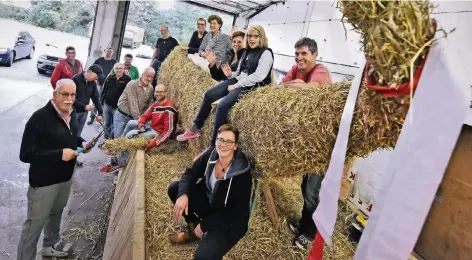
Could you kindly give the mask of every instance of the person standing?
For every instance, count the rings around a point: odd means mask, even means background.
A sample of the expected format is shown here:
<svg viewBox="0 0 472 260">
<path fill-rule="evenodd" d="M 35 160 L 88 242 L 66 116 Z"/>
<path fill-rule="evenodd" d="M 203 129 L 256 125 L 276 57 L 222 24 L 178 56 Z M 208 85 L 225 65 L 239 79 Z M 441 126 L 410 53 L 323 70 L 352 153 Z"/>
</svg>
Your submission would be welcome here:
<svg viewBox="0 0 472 260">
<path fill-rule="evenodd" d="M 128 53 L 124 57 L 125 60 L 124 65 L 124 74 L 129 76 L 132 80 L 135 80 L 139 78 L 140 76 L 138 68 L 136 66 L 132 65 L 133 57 L 133 55 Z M 111 74 L 114 75 L 115 73 L 114 69 L 112 69 Z"/>
<path fill-rule="evenodd" d="M 311 88 L 326 84 L 332 83 L 332 78 L 327 68 L 321 64 L 317 64 L 316 59 L 318 50 L 316 41 L 307 37 L 299 39 L 295 44 L 295 59 L 296 63 L 284 78 L 282 83 L 276 87 L 285 87 L 303 89 Z M 289 228 L 295 236 L 292 243 L 300 249 L 305 250 L 311 245 L 316 235 L 317 229 L 312 217 L 320 201 L 319 194 L 324 176 L 324 174 L 308 174 L 303 176 L 301 190 L 304 201 L 302 212 L 302 216 L 300 220 L 289 219 L 288 224 Z"/>
<path fill-rule="evenodd" d="M 168 26 L 163 24 L 160 28 L 160 32 L 162 37 L 157 40 L 151 62 L 151 67 L 153 67 L 156 72 L 152 83 L 154 89 L 157 84 L 158 72 L 162 62 L 163 62 L 172 51 L 175 47 L 179 45 L 178 41 L 176 39 L 169 35 Z"/>
<path fill-rule="evenodd" d="M 124 66 L 120 63 L 116 63 L 114 67 L 116 74 L 114 75 L 109 75 L 105 81 L 103 90 L 101 96 L 101 103 L 103 106 L 105 126 L 106 129 L 105 134 L 105 138 L 113 138 L 113 118 L 118 106 L 118 101 L 120 97 L 125 89 L 127 85 L 131 80 L 129 76 L 124 74 Z"/>
<path fill-rule="evenodd" d="M 66 59 L 61 60 L 56 66 L 52 74 L 50 82 L 53 89 L 55 89 L 58 80 L 66 78 L 71 79 L 75 75 L 83 72 L 83 67 L 80 61 L 76 59 L 76 51 L 74 47 L 68 46 L 66 49 Z"/>
<path fill-rule="evenodd" d="M 197 21 L 197 30 L 193 33 L 188 46 L 188 54 L 192 54 L 197 53 L 204 37 L 205 37 L 208 32 L 206 30 L 206 20 L 200 17 Z"/>
<path fill-rule="evenodd" d="M 108 47 L 105 51 L 105 56 L 103 57 L 98 58 L 94 63 L 94 64 L 98 65 L 102 68 L 103 74 L 99 75 L 97 87 L 100 99 L 101 95 L 104 84 L 105 81 L 117 61 L 116 60 L 112 58 L 113 51 L 111 47 Z M 90 113 L 90 120 L 86 124 L 91 125 L 95 119 L 95 114 L 99 113 L 98 112 L 96 106 L 93 111 L 93 112 Z"/>
<path fill-rule="evenodd" d="M 76 95 L 76 85 L 71 79 L 60 79 L 56 83 L 52 98 L 45 106 L 34 112 L 26 124 L 21 143 L 20 158 L 22 162 L 30 164 L 29 173 L 29 186 L 27 194 L 28 203 L 27 216 L 22 228 L 22 232 L 18 246 L 17 260 L 32 260 L 36 259 L 37 244 L 42 231 L 44 235 L 41 253 L 46 257 L 68 257 L 71 252 L 72 244 L 64 240 L 59 236 L 62 212 L 67 203 L 71 187 L 71 180 L 78 154 L 75 150 L 79 147 L 86 148 L 88 143 L 78 135 L 78 128 L 76 114 L 73 105 Z M 89 150 L 84 150 L 85 154 Z"/>
</svg>

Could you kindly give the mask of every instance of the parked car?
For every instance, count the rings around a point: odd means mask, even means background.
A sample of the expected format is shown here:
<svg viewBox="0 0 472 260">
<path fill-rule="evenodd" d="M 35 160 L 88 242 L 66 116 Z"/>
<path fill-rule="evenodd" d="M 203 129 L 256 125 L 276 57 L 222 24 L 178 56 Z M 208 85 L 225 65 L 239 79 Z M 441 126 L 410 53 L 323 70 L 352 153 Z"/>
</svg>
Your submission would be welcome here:
<svg viewBox="0 0 472 260">
<path fill-rule="evenodd" d="M 136 57 L 138 57 L 147 59 L 151 59 L 153 54 L 154 50 L 153 48 L 147 45 L 142 45 L 134 51 Z"/>
<path fill-rule="evenodd" d="M 65 48 L 60 48 L 52 44 L 48 43 L 47 43 L 43 53 L 38 57 L 37 62 L 37 69 L 38 73 L 43 74 L 52 74 L 57 64 L 62 60 L 65 55 Z"/>
<path fill-rule="evenodd" d="M 14 32 L 10 32 L 7 30 L 2 30 L 2 35 L 0 38 L 0 63 L 8 67 L 11 67 L 13 62 L 16 60 L 24 58 L 31 59 L 33 56 L 35 50 L 36 40 L 32 37 L 30 33 L 26 31 Z"/>
</svg>

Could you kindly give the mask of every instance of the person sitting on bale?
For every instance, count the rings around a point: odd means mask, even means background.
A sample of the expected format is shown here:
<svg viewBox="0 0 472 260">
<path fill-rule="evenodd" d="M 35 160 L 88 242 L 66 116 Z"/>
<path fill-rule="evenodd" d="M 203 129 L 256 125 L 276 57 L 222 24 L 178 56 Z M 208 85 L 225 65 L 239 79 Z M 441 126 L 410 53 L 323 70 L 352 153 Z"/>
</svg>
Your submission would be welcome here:
<svg viewBox="0 0 472 260">
<path fill-rule="evenodd" d="M 237 31 L 232 34 L 232 49 L 227 52 L 227 59 L 230 63 L 230 67 L 232 72 L 236 71 L 238 67 L 240 59 L 245 50 L 244 46 L 244 42 L 245 32 Z M 214 52 L 209 49 L 206 54 L 207 56 L 207 60 L 209 63 L 209 68 L 211 75 L 214 80 L 219 81 L 227 80 L 228 78 L 224 73 L 221 67 L 216 66 L 216 56 Z"/>
<path fill-rule="evenodd" d="M 177 109 L 173 101 L 167 99 L 167 89 L 165 85 L 161 84 L 156 87 L 156 89 L 154 93 L 156 100 L 138 120 L 130 120 L 127 124 L 123 133 L 126 138 L 133 138 L 139 136 L 153 138 L 149 142 L 146 148 L 151 149 L 163 145 L 175 132 L 177 120 Z M 112 158 L 111 163 L 101 168 L 100 171 L 107 173 L 114 172 L 125 166 L 128 156 L 127 152 L 120 152 L 117 157 Z"/>
<path fill-rule="evenodd" d="M 258 87 L 271 84 L 271 72 L 274 59 L 272 50 L 268 46 L 268 41 L 263 27 L 259 25 L 255 25 L 248 29 L 246 46 L 247 50 L 243 54 L 237 70 L 233 73 L 229 65 L 223 65 L 222 67 L 225 74 L 229 79 L 220 83 L 206 91 L 199 111 L 195 119 L 192 127 L 177 137 L 177 141 L 185 141 L 197 138 L 201 135 L 200 130 L 203 126 L 211 111 L 211 106 L 213 102 L 221 99 L 217 105 L 216 110 L 216 114 L 210 146 L 214 147 L 218 128 L 222 125 L 226 123 L 228 112 L 243 93 L 254 90 Z"/>
<path fill-rule="evenodd" d="M 206 51 L 211 50 L 216 53 L 216 61 L 218 68 L 222 64 L 226 62 L 226 57 L 227 51 L 231 50 L 231 41 L 230 36 L 221 32 L 221 28 L 223 24 L 222 18 L 216 15 L 210 15 L 207 20 L 210 25 L 210 33 L 207 33 L 204 37 L 198 51 L 199 56 L 206 58 Z"/>
<path fill-rule="evenodd" d="M 186 223 L 179 232 L 174 233 L 170 237 L 171 242 L 177 244 L 189 243 L 200 239 L 193 259 L 220 259 L 244 237 L 247 232 L 250 215 L 250 201 L 252 186 L 251 163 L 247 156 L 238 148 L 239 131 L 230 125 L 223 125 L 218 130 L 218 136 L 216 140 L 216 148 L 207 151 L 187 169 L 181 179 L 170 184 L 168 188 L 168 196 L 174 204 L 173 213 L 174 219 L 178 221 L 183 217 Z"/>
<path fill-rule="evenodd" d="M 332 83 L 332 79 L 329 71 L 321 64 L 316 64 L 316 59 L 318 52 L 317 44 L 315 40 L 305 37 L 296 42 L 295 47 L 295 59 L 296 63 L 283 79 L 283 83 L 277 87 L 287 87 L 304 89 Z M 311 245 L 317 231 L 317 228 L 312 218 L 312 216 L 316 209 L 319 203 L 319 194 L 321 187 L 321 183 L 325 174 L 308 174 L 303 176 L 301 187 L 302 194 L 304 201 L 302 212 L 302 216 L 300 220 L 289 220 L 288 223 L 289 228 L 295 236 L 293 244 L 299 248 L 305 250 Z"/>
</svg>

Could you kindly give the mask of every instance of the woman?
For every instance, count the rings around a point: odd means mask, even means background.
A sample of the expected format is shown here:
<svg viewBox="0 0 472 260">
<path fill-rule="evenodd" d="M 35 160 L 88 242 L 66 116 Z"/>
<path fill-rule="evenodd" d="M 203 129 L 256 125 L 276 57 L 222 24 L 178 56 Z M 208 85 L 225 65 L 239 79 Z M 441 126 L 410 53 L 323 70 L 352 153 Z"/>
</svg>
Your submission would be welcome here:
<svg viewBox="0 0 472 260">
<path fill-rule="evenodd" d="M 210 50 L 216 53 L 216 61 L 218 68 L 222 64 L 226 62 L 226 55 L 227 51 L 231 50 L 231 40 L 228 35 L 221 32 L 221 28 L 223 24 L 223 21 L 221 17 L 214 15 L 208 16 L 208 22 L 210 25 L 210 32 L 203 39 L 198 52 L 200 56 L 206 58 L 206 51 Z"/>
<path fill-rule="evenodd" d="M 207 33 L 206 28 L 206 23 L 205 19 L 201 18 L 200 17 L 197 21 L 197 29 L 193 34 L 190 40 L 188 47 L 189 47 L 188 52 L 190 54 L 198 53 L 198 51 L 202 42 L 203 38 L 205 37 Z"/>
<path fill-rule="evenodd" d="M 271 72 L 273 64 L 273 55 L 272 51 L 268 46 L 268 41 L 264 30 L 262 26 L 256 25 L 249 28 L 246 37 L 246 50 L 242 56 L 236 71 L 232 72 L 230 66 L 226 64 L 221 66 L 228 79 L 209 89 L 205 94 L 198 113 L 191 128 L 186 130 L 184 134 L 178 136 L 177 140 L 182 142 L 200 137 L 200 131 L 209 115 L 211 111 L 211 104 L 215 101 L 221 99 L 218 104 L 216 110 L 216 114 L 210 146 L 214 146 L 216 138 L 216 132 L 220 126 L 226 123 L 228 112 L 237 101 L 242 93 L 253 90 L 260 86 L 265 86 L 271 84 Z"/>
<path fill-rule="evenodd" d="M 231 71 L 236 71 L 238 67 L 240 59 L 245 50 L 244 46 L 244 42 L 245 32 L 237 31 L 232 34 L 231 40 L 232 38 L 232 49 L 227 52 L 227 58 L 230 62 Z M 207 51 L 207 59 L 209 63 L 209 69 L 213 79 L 217 81 L 222 81 L 228 79 L 224 73 L 221 67 L 216 66 L 216 54 L 212 51 Z"/>
<path fill-rule="evenodd" d="M 171 183 L 168 188 L 169 197 L 175 205 L 173 211 L 174 220 L 179 221 L 182 215 L 188 225 L 187 230 L 182 229 L 170 236 L 171 243 L 184 244 L 201 239 L 195 252 L 194 259 L 220 259 L 245 236 L 248 229 L 248 224 L 250 216 L 250 200 L 252 185 L 251 164 L 246 155 L 238 149 L 239 131 L 230 125 L 224 125 L 219 128 L 216 148 L 207 151 L 187 169 L 179 181 Z"/>
</svg>

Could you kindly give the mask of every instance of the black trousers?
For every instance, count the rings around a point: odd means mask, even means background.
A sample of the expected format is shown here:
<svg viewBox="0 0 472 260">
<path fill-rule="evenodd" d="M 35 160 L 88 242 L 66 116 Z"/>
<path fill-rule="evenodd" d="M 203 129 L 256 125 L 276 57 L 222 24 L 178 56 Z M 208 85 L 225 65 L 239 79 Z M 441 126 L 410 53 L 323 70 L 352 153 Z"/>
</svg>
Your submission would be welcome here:
<svg viewBox="0 0 472 260">
<path fill-rule="evenodd" d="M 317 229 L 312 216 L 316 209 L 320 201 L 319 194 L 321 188 L 321 184 L 324 177 L 324 175 L 320 174 L 314 174 L 312 175 L 304 175 L 301 187 L 304 203 L 302 211 L 302 217 L 299 222 L 300 228 L 300 232 L 309 238 L 314 239 Z"/>
<path fill-rule="evenodd" d="M 205 121 L 208 117 L 211 111 L 211 104 L 221 98 L 223 98 L 218 104 L 216 110 L 215 120 L 212 133 L 212 137 L 210 145 L 215 146 L 215 144 L 218 128 L 227 122 L 227 116 L 228 112 L 238 100 L 240 96 L 240 94 L 248 90 L 244 88 L 237 88 L 230 92 L 227 89 L 229 85 L 237 84 L 237 80 L 233 78 L 224 81 L 220 83 L 206 91 L 203 101 L 201 105 L 198 113 L 194 121 L 195 126 L 200 130 L 203 126 Z"/>
<path fill-rule="evenodd" d="M 227 232 L 216 230 L 212 230 L 205 233 L 203 237 L 199 242 L 194 256 L 194 260 L 222 260 L 224 255 L 236 245 L 239 239 L 230 238 Z M 199 222 L 200 219 L 210 215 L 212 213 L 208 198 L 205 192 L 205 187 L 202 181 L 203 185 L 199 185 L 193 190 L 191 190 L 189 195 L 188 216 L 184 212 L 183 216 L 187 223 L 192 223 Z M 175 181 L 168 186 L 168 196 L 174 204 L 176 203 L 178 191 L 179 181 Z"/>
</svg>

